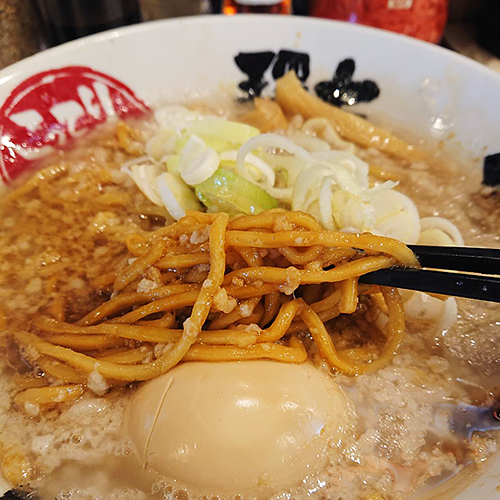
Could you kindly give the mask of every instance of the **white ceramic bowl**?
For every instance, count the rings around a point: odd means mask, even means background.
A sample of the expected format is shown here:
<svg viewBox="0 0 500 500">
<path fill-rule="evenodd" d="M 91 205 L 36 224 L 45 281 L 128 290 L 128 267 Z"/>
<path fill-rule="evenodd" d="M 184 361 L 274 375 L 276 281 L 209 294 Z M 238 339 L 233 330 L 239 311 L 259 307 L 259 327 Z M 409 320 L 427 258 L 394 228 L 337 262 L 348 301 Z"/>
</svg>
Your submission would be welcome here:
<svg viewBox="0 0 500 500">
<path fill-rule="evenodd" d="M 58 139 L 60 145 L 73 136 L 81 134 L 107 115 L 123 111 L 115 97 L 125 99 L 133 109 L 142 108 L 141 99 L 148 104 L 177 99 L 191 93 L 201 93 L 233 86 L 246 78 L 233 61 L 239 52 L 292 50 L 309 53 L 311 73 L 307 82 L 310 87 L 321 79 L 330 78 L 338 62 L 348 57 L 354 58 L 357 64 L 356 79 L 375 79 L 382 90 L 379 98 L 356 109 L 381 118 L 395 130 L 405 130 L 426 138 L 445 139 L 451 147 L 458 145 L 469 154 L 479 157 L 500 151 L 500 76 L 478 64 L 444 49 L 391 33 L 342 23 L 285 16 L 238 16 L 231 18 L 212 16 L 150 23 L 108 32 L 66 44 L 22 61 L 0 72 L 0 102 L 5 102 L 0 117 L 1 177 L 5 183 L 19 171 L 32 167 L 31 159 L 48 151 L 45 147 Z M 470 474 L 460 485 L 449 483 L 431 498 L 470 500 L 500 498 L 500 458 L 497 454 L 483 469 Z M 61 72 L 49 72 L 41 79 L 36 77 L 18 88 L 27 78 L 39 73 L 68 66 L 85 66 L 111 76 L 128 86 L 133 92 L 126 90 L 116 81 L 80 69 L 57 87 Z M 53 85 L 61 95 L 49 95 L 50 105 L 37 115 L 38 99 L 43 99 L 44 87 Z M 61 105 L 46 127 L 40 120 L 47 120 L 46 111 L 56 104 Z M 266 90 L 273 91 L 272 62 L 264 76 L 270 83 Z M 19 153 L 25 141 L 35 141 L 28 155 Z"/>
</svg>

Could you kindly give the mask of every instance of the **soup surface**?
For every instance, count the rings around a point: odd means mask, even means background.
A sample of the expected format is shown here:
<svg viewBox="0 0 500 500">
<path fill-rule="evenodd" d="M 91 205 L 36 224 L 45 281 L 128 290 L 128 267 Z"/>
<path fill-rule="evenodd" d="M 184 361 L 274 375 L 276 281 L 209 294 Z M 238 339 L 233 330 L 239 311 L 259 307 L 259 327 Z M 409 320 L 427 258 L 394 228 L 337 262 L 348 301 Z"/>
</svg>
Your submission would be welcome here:
<svg viewBox="0 0 500 500">
<path fill-rule="evenodd" d="M 5 489 L 19 487 L 36 492 L 37 497 L 65 499 L 110 498 L 240 498 L 326 498 L 347 500 L 415 498 L 468 467 L 478 466 L 498 448 L 494 433 L 475 433 L 468 441 L 450 427 L 450 413 L 461 404 L 491 405 L 499 398 L 500 347 L 498 336 L 500 321 L 497 305 L 458 299 L 445 300 L 403 292 L 407 332 L 395 356 L 383 368 L 353 377 L 331 368 L 307 331 L 299 334 L 312 369 L 322 372 L 346 398 L 345 433 L 321 449 L 321 465 L 271 492 L 260 485 L 240 493 L 219 491 L 216 480 L 194 485 L 181 474 L 168 477 L 155 466 L 147 467 L 124 421 L 142 383 L 106 380 L 97 369 L 88 374 L 75 373 L 74 392 L 66 391 L 58 403 L 18 396 L 31 388 L 69 386 L 58 378 L 50 356 L 36 352 L 36 347 L 15 342 L 19 332 L 36 331 L 33 321 L 42 316 L 67 324 L 80 324 L 83 317 L 117 295 L 112 286 L 117 270 L 133 264 L 136 258 L 130 251 L 133 235 L 146 235 L 174 222 L 171 209 L 151 201 L 126 167 L 140 164 L 150 142 L 162 132 L 157 120 L 111 124 L 82 140 L 73 150 L 61 153 L 33 178 L 24 180 L 16 189 L 2 195 L 0 206 L 0 301 L 2 341 L 0 408 L 0 446 Z M 399 183 L 395 190 L 408 196 L 417 206 L 420 218 L 445 218 L 458 228 L 467 246 L 500 247 L 498 195 L 481 189 L 481 171 L 476 163 L 460 161 L 436 150 L 423 161 L 403 161 L 374 148 L 361 147 L 348 141 L 350 153 L 374 168 L 369 175 L 371 187 L 393 179 Z M 387 317 L 362 295 L 354 314 L 341 314 L 325 320 L 333 344 L 346 356 L 357 349 L 381 349 Z M 113 338 L 99 333 L 89 345 L 83 338 L 74 351 L 98 357 L 122 354 L 125 349 L 149 349 L 138 364 L 160 357 L 163 346 Z M 335 152 L 341 146 L 329 141 L 321 127 L 304 128 L 305 118 L 289 115 L 285 135 L 307 150 L 314 150 L 323 141 Z M 185 105 L 192 113 L 225 117 L 238 122 L 249 107 L 219 97 L 208 102 L 192 102 Z M 148 293 L 155 289 L 157 277 L 151 269 L 142 273 L 125 292 Z M 316 293 L 301 287 L 278 291 L 291 299 L 293 291 L 307 302 Z M 196 283 L 195 273 L 206 276 L 209 266 L 196 263 L 182 283 Z M 204 455 L 204 463 L 220 463 L 215 445 Z M 207 412 L 212 403 L 201 397 L 191 412 Z M 186 400 L 205 390 L 200 378 L 190 388 Z M 41 337 L 64 347 L 65 339 L 46 332 Z M 279 147 L 264 152 L 260 159 L 273 155 L 289 159 Z M 256 304 L 233 325 L 244 325 L 257 308 Z M 197 233 L 193 244 L 204 244 L 208 237 Z M 178 314 L 183 320 L 188 316 L 189 306 Z M 149 321 L 160 321 L 166 317 L 152 315 Z M 405 224 L 403 220 L 392 224 L 397 230 Z M 265 447 L 256 452 L 266 458 Z"/>
</svg>

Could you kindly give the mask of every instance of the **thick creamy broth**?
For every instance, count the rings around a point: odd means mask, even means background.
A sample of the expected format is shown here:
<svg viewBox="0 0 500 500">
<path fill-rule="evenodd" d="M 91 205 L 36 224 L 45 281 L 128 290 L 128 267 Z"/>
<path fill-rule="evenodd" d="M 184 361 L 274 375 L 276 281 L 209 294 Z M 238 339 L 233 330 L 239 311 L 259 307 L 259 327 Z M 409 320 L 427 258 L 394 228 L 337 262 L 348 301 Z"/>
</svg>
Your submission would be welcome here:
<svg viewBox="0 0 500 500">
<path fill-rule="evenodd" d="M 412 499 L 415 492 L 453 476 L 469 464 L 479 464 L 496 450 L 497 442 L 493 433 L 475 434 L 468 444 L 452 433 L 440 409 L 443 404 L 491 404 L 499 395 L 500 344 L 498 340 L 499 315 L 497 306 L 458 299 L 458 322 L 444 329 L 430 321 L 408 321 L 406 337 L 391 364 L 375 372 L 355 377 L 336 374 L 321 358 L 309 338 L 304 339 L 311 360 L 342 387 L 356 410 L 355 430 L 344 443 L 340 454 L 326 451 L 327 468 L 304 479 L 300 485 L 279 494 L 276 498 L 326 498 L 348 500 L 364 499 L 377 492 L 385 499 Z M 13 199 L 4 193 L 0 206 L 0 302 L 3 332 L 9 334 L 28 328 L 31 320 L 42 311 L 74 323 L 111 296 L 106 276 L 112 267 L 129 258 L 124 244 L 128 234 L 155 229 L 173 221 L 166 210 L 150 202 L 119 167 L 142 153 L 145 141 L 151 136 L 153 125 L 132 123 L 133 132 L 122 125 L 122 140 L 112 127 L 101 130 L 81 142 L 74 150 L 61 154 L 44 175 L 54 177 L 49 183 L 28 181 Z M 200 491 L 149 470 L 145 472 L 128 438 L 122 433 L 123 417 L 131 397 L 141 384 L 124 384 L 107 392 L 107 382 L 97 373 L 89 375 L 86 382 L 89 389 L 79 400 L 59 408 L 41 408 L 28 404 L 20 410 L 12 401 L 21 384 L 35 386 L 43 371 L 39 366 L 34 373 L 8 335 L 3 335 L 0 404 L 0 445 L 4 458 L 1 470 L 12 485 L 30 487 L 42 498 L 75 499 L 98 498 L 212 498 L 218 491 Z M 481 171 L 474 162 L 458 162 L 452 156 L 437 154 L 431 162 L 404 165 L 377 151 L 356 148 L 355 155 L 396 175 L 401 180 L 398 189 L 412 198 L 423 216 L 443 216 L 457 225 L 469 246 L 500 247 L 498 194 L 481 191 Z M 333 318 L 328 324 L 334 343 L 347 349 L 358 346 L 360 339 L 380 343 L 380 332 L 372 328 L 377 319 L 363 301 L 354 316 Z M 231 107 L 196 103 L 192 109 L 232 116 Z M 24 478 L 9 468 L 9 459 L 23 462 Z M 67 298 L 63 304 L 57 299 L 63 294 Z"/>
</svg>

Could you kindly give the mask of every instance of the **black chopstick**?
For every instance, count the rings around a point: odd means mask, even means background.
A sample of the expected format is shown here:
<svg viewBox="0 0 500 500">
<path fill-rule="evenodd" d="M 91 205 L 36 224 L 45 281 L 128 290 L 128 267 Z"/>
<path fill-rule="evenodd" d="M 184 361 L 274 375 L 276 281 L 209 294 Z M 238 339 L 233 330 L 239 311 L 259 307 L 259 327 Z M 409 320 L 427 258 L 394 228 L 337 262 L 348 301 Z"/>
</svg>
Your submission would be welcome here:
<svg viewBox="0 0 500 500">
<path fill-rule="evenodd" d="M 500 275 L 500 249 L 490 248 L 456 247 L 429 246 L 419 245 L 409 245 L 409 247 L 416 255 L 422 267 L 429 268 L 471 272 L 482 274 L 495 275 Z"/>
<path fill-rule="evenodd" d="M 500 278 L 459 273 L 450 273 L 437 271 L 394 267 L 369 273 L 358 278 L 360 283 L 379 285 L 445 295 L 495 302 L 500 302 Z"/>
<path fill-rule="evenodd" d="M 439 271 L 433 270 L 395 267 L 366 274 L 360 277 L 360 283 L 379 285 L 438 294 L 468 298 L 493 302 L 500 302 L 500 249 L 486 248 L 425 246 L 421 245 L 409 245 L 410 249 L 415 253 L 422 267 L 443 270 Z M 476 274 L 466 274 L 456 271 L 463 271 Z M 443 272 L 447 270 L 455 272 Z"/>
</svg>

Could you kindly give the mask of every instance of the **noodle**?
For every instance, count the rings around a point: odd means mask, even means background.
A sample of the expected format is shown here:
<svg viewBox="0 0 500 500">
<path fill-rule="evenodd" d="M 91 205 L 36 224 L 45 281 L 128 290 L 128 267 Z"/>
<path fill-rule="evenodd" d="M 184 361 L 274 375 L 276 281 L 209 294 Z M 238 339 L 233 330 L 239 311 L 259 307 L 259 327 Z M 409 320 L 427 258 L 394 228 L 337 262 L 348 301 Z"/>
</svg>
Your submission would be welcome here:
<svg viewBox="0 0 500 500">
<path fill-rule="evenodd" d="M 127 248 L 130 253 L 136 257 L 142 256 L 147 250 L 147 242 L 143 236 L 138 234 L 132 234 L 127 236 L 126 241 Z"/>
<path fill-rule="evenodd" d="M 223 329 L 228 327 L 234 323 L 244 318 L 246 318 L 252 315 L 259 302 L 261 299 L 261 297 L 254 297 L 256 298 L 247 299 L 241 302 L 239 306 L 234 309 L 228 314 L 221 314 L 212 321 L 209 328 L 211 330 Z"/>
<path fill-rule="evenodd" d="M 114 288 L 116 291 L 120 291 L 130 284 L 148 268 L 157 262 L 161 257 L 166 247 L 166 242 L 163 240 L 157 240 L 150 251 L 143 256 L 138 258 L 120 274 L 115 278 Z"/>
<path fill-rule="evenodd" d="M 294 72 L 291 71 L 277 81 L 276 90 L 276 100 L 286 113 L 293 115 L 299 114 L 306 118 L 323 117 L 331 121 L 338 133 L 348 140 L 367 148 L 376 148 L 384 152 L 411 162 L 419 161 L 424 158 L 423 153 L 411 145 L 377 127 L 360 117 L 342 110 L 324 102 L 304 89 Z"/>
<path fill-rule="evenodd" d="M 314 246 L 302 252 L 301 252 L 292 247 L 281 248 L 280 251 L 284 257 L 286 257 L 290 263 L 295 264 L 306 264 L 318 258 L 322 251 L 322 248 L 319 246 Z"/>
<path fill-rule="evenodd" d="M 64 296 L 57 296 L 48 311 L 49 315 L 39 315 L 31 322 L 32 332 L 17 331 L 15 337 L 31 363 L 38 366 L 45 374 L 65 385 L 26 388 L 16 399 L 18 405 L 35 402 L 52 403 L 72 400 L 85 389 L 88 374 L 98 372 L 110 386 L 155 378 L 183 361 L 219 361 L 267 359 L 290 363 L 303 363 L 309 355 L 299 337 L 311 334 L 321 356 L 336 370 L 347 375 L 356 375 L 379 368 L 390 362 L 404 334 L 404 313 L 397 291 L 363 286 L 358 290 L 358 277 L 366 273 L 398 264 L 417 264 L 414 255 L 405 245 L 395 240 L 366 234 L 346 234 L 322 230 L 314 218 L 304 213 L 273 210 L 256 215 L 239 217 L 230 221 L 227 214 L 206 214 L 191 212 L 178 222 L 150 233 L 129 234 L 122 244 L 131 257 L 119 260 L 118 270 L 105 273 L 107 283 L 115 288 L 110 298 L 76 321 L 66 321 Z M 355 346 L 337 351 L 325 323 L 341 315 L 355 313 L 361 294 L 372 293 L 375 306 L 387 311 L 389 317 L 384 345 L 377 351 L 366 346 Z M 140 291 L 145 276 L 149 280 L 148 291 Z M 176 280 L 170 284 L 162 284 L 167 280 Z"/>
<path fill-rule="evenodd" d="M 34 321 L 34 325 L 42 331 L 54 334 L 44 337 L 49 342 L 78 350 L 89 350 L 94 345 L 95 349 L 104 348 L 99 345 L 101 341 L 105 346 L 108 342 L 110 347 L 115 347 L 110 339 L 120 338 L 144 342 L 165 343 L 177 341 L 183 334 L 183 330 L 149 326 L 142 326 L 142 322 L 134 325 L 104 323 L 92 326 L 80 326 L 64 323 L 41 317 Z M 219 344 L 238 344 L 250 342 L 244 335 L 234 336 L 231 331 L 227 331 L 220 327 L 209 331 L 201 332 L 197 340 L 202 343 Z M 256 336 L 252 335 L 249 339 L 256 341 Z"/>
<path fill-rule="evenodd" d="M 266 267 L 250 268 L 234 271 L 226 275 L 225 284 L 229 284 L 240 277 L 249 280 L 260 280 L 265 282 L 286 283 L 290 278 L 290 270 L 294 270 L 293 274 L 298 276 L 301 284 L 318 284 L 330 282 L 336 282 L 354 278 L 380 269 L 390 267 L 397 263 L 394 259 L 384 256 L 377 256 L 373 257 L 368 257 L 349 262 L 343 265 L 327 271 L 317 271 L 305 270 L 299 271 L 293 267 L 286 269 L 282 269 L 271 267 Z"/>
<path fill-rule="evenodd" d="M 154 326 L 166 328 L 173 328 L 176 324 L 175 314 L 172 312 L 166 312 L 161 318 L 154 320 L 149 321 L 145 320 L 136 323 L 141 326 Z"/>
<path fill-rule="evenodd" d="M 44 377 L 40 377 L 36 378 L 30 375 L 28 376 L 15 376 L 14 379 L 16 390 L 20 392 L 26 389 L 31 388 L 35 388 L 46 387 L 48 384 L 48 380 Z"/>
<path fill-rule="evenodd" d="M 228 346 L 219 347 L 201 346 L 197 346 L 190 350 L 184 359 L 187 361 L 229 361 L 259 359 L 271 359 L 287 363 L 303 363 L 307 358 L 307 352 L 300 341 L 292 336 L 288 347 L 272 343 L 268 344 L 259 344 L 252 346 L 247 349 L 241 349 Z"/>
<path fill-rule="evenodd" d="M 278 130 L 286 130 L 288 124 L 281 108 L 276 102 L 266 99 L 256 97 L 254 100 L 255 109 L 242 117 L 241 121 L 257 128 L 263 133 Z"/>
<path fill-rule="evenodd" d="M 123 346 L 125 343 L 122 339 L 106 335 L 92 335 L 94 336 L 80 335 L 56 334 L 54 335 L 45 336 L 44 338 L 51 343 L 71 348 L 80 351 L 88 351 L 99 350 Z"/>
<path fill-rule="evenodd" d="M 263 327 L 270 323 L 277 315 L 281 305 L 281 296 L 279 292 L 273 292 L 266 295 L 264 299 L 264 313 L 260 323 L 262 327 Z"/>
<path fill-rule="evenodd" d="M 193 306 L 201 293 L 197 290 L 178 294 L 153 301 L 130 312 L 111 321 L 118 323 L 133 323 L 155 313 L 170 311 L 189 306 Z"/>
<path fill-rule="evenodd" d="M 239 320 L 239 325 L 253 325 L 251 324 L 258 326 L 258 324 L 263 316 L 264 312 L 264 307 L 262 303 L 258 303 L 256 307 L 250 316 L 243 318 Z"/>
<path fill-rule="evenodd" d="M 351 314 L 355 312 L 357 308 L 358 303 L 358 299 L 357 278 L 350 278 L 340 283 L 341 296 L 339 305 L 339 309 L 340 313 L 345 314 Z"/>
<path fill-rule="evenodd" d="M 114 298 L 103 304 L 87 315 L 78 322 L 83 325 L 93 324 L 103 319 L 130 307 L 156 299 L 164 298 L 193 290 L 199 289 L 199 285 L 193 284 L 179 284 L 177 285 L 169 285 L 155 289 L 148 293 L 125 293 Z"/>
<path fill-rule="evenodd" d="M 273 229 L 276 225 L 276 231 L 280 226 L 289 230 L 297 227 L 312 230 L 322 230 L 320 224 L 310 215 L 306 213 L 297 211 L 293 212 L 287 212 L 280 210 L 270 210 L 257 215 L 252 215 L 239 217 L 230 222 L 228 229 L 233 230 L 264 229 Z"/>
<path fill-rule="evenodd" d="M 140 142 L 140 136 L 138 131 L 134 129 L 124 122 L 120 121 L 117 125 L 116 129 L 116 133 L 118 141 L 120 145 L 125 151 L 131 155 L 139 157 L 143 154 L 143 148 Z"/>
<path fill-rule="evenodd" d="M 249 247 L 254 246 L 258 248 L 305 247 L 316 245 L 322 245 L 330 247 L 345 247 L 361 249 L 384 253 L 394 256 L 402 265 L 418 267 L 418 262 L 412 251 L 404 244 L 399 241 L 389 238 L 376 236 L 369 233 L 355 234 L 330 231 L 310 231 L 306 232 L 298 231 L 286 231 L 271 233 L 265 233 L 245 231 L 228 231 L 227 240 L 229 245 Z"/>
<path fill-rule="evenodd" d="M 390 180 L 390 181 L 399 182 L 401 179 L 397 174 L 374 165 L 369 165 L 369 174 L 377 179 L 385 181 Z"/>
<path fill-rule="evenodd" d="M 250 266 L 258 267 L 263 265 L 263 259 L 258 250 L 251 248 L 242 248 L 244 247 L 236 249 L 237 253 L 241 256 L 247 265 Z"/>
<path fill-rule="evenodd" d="M 208 264 L 210 260 L 208 254 L 200 252 L 201 253 L 178 255 L 168 255 L 164 257 L 156 264 L 159 269 L 184 268 L 188 268 L 196 265 L 203 264 Z"/>
<path fill-rule="evenodd" d="M 7 201 L 11 202 L 29 193 L 35 189 L 48 180 L 58 178 L 67 174 L 67 168 L 63 165 L 53 165 L 43 169 L 34 176 L 29 180 L 17 189 L 10 193 L 7 197 Z"/>
<path fill-rule="evenodd" d="M 112 362 L 119 364 L 134 364 L 143 362 L 147 358 L 152 355 L 153 349 L 150 345 L 146 344 L 138 348 L 122 352 L 104 353 L 104 355 L 98 355 L 97 359 Z"/>
<path fill-rule="evenodd" d="M 285 335 L 289 328 L 293 319 L 301 309 L 301 305 L 302 301 L 297 299 L 282 306 L 273 324 L 268 329 L 263 331 L 259 337 L 259 342 L 275 342 L 281 339 Z"/>
<path fill-rule="evenodd" d="M 60 386 L 57 386 L 27 389 L 15 396 L 14 400 L 17 406 L 21 408 L 25 408 L 26 403 L 34 405 L 41 405 L 67 402 L 76 400 L 83 394 L 84 390 L 80 385 L 64 385 Z"/>
<path fill-rule="evenodd" d="M 63 380 L 68 383 L 82 384 L 86 381 L 84 375 L 73 368 L 62 363 L 52 358 L 45 356 L 40 356 L 36 362 L 39 368 L 43 369 L 43 372 L 58 380 Z"/>
</svg>

